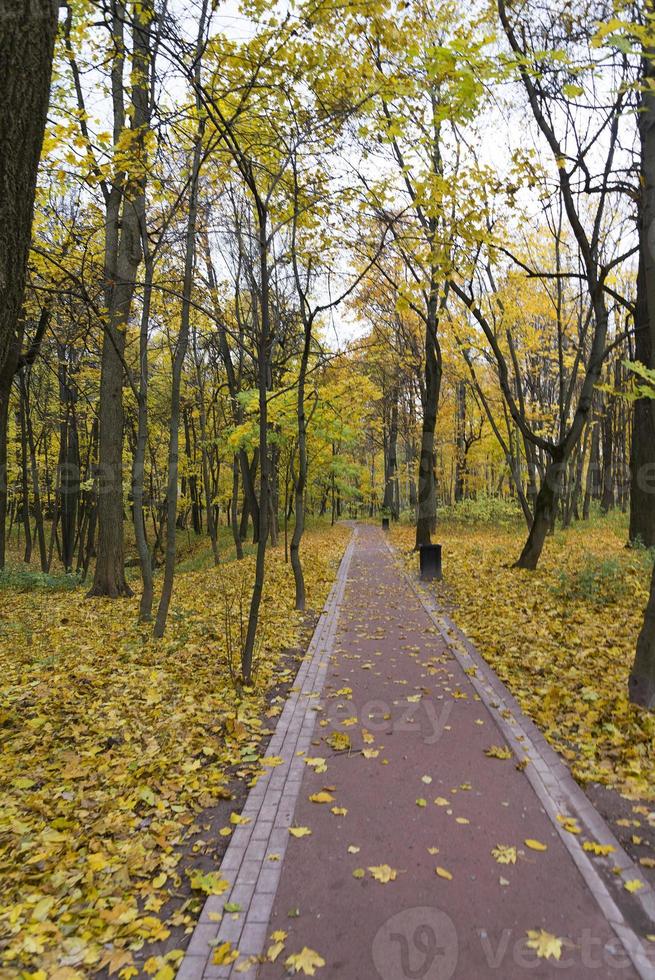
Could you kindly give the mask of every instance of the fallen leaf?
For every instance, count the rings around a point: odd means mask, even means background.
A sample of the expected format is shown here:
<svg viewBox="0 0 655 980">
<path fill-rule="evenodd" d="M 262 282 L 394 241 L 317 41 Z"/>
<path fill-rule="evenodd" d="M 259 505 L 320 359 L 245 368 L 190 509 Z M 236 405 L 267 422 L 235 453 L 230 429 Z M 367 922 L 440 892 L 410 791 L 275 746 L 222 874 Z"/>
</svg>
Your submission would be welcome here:
<svg viewBox="0 0 655 980">
<path fill-rule="evenodd" d="M 224 942 L 214 949 L 212 960 L 213 965 L 226 965 L 235 961 L 239 955 L 238 950 L 233 949 L 230 941 Z"/>
<path fill-rule="evenodd" d="M 515 864 L 517 859 L 516 846 L 503 845 L 499 844 L 490 852 L 498 863 L 505 864 Z"/>
<path fill-rule="evenodd" d="M 304 947 L 299 953 L 290 955 L 285 961 L 285 966 L 293 975 L 301 972 L 306 975 L 314 976 L 316 969 L 325 966 L 325 960 L 315 951 L 307 947 Z"/>
<path fill-rule="evenodd" d="M 326 791 L 320 791 L 309 796 L 309 800 L 314 803 L 318 804 L 322 804 L 329 803 L 334 801 L 334 797 L 330 793 Z"/>
<path fill-rule="evenodd" d="M 396 879 L 397 871 L 386 864 L 381 864 L 383 865 L 369 867 L 368 869 L 374 879 L 382 883 L 387 883 Z"/>
<path fill-rule="evenodd" d="M 583 843 L 583 849 L 596 855 L 601 856 L 606 856 L 616 851 L 615 847 L 610 844 L 602 844 L 592 841 L 587 841 Z"/>
<path fill-rule="evenodd" d="M 552 958 L 559 960 L 561 956 L 562 940 L 550 933 L 542 929 L 537 930 L 527 930 L 528 939 L 526 945 L 535 950 L 538 958 Z"/>
</svg>

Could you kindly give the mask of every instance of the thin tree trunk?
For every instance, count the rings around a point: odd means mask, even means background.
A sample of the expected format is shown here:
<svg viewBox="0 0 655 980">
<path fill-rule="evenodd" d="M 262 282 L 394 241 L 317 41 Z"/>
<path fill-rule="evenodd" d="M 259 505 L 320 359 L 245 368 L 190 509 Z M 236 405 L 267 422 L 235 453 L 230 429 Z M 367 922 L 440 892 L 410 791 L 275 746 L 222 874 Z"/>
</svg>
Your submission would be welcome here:
<svg viewBox="0 0 655 980">
<path fill-rule="evenodd" d="M 191 294 L 194 263 L 198 189 L 204 128 L 204 117 L 200 116 L 194 144 L 185 248 L 185 260 L 180 327 L 172 370 L 167 492 L 167 535 L 164 578 L 153 633 L 159 639 L 164 633 L 173 586 L 176 552 L 176 520 L 178 489 L 180 394 L 183 367 L 189 340 Z M 207 0 L 203 0 L 198 33 L 196 65 L 196 81 L 199 85 L 201 43 L 204 33 Z M 199 114 L 202 110 L 199 96 L 196 96 L 196 108 Z"/>
<path fill-rule="evenodd" d="M 246 637 L 242 653 L 242 675 L 245 685 L 251 682 L 253 661 L 261 600 L 264 586 L 266 549 L 267 545 L 269 504 L 268 439 L 268 410 L 267 393 L 269 374 L 270 346 L 270 272 L 268 262 L 268 246 L 267 215 L 263 204 L 257 201 L 258 240 L 260 271 L 261 303 L 261 318 L 258 351 L 259 425 L 259 450 L 260 484 L 258 542 L 256 559 L 255 578 L 249 612 Z"/>
<path fill-rule="evenodd" d="M 21 396 L 24 408 L 27 444 L 32 485 L 35 519 L 35 531 L 38 541 L 41 570 L 44 574 L 48 572 L 48 561 L 43 518 L 35 444 L 31 416 L 27 385 L 24 371 L 21 371 L 20 376 Z"/>
<path fill-rule="evenodd" d="M 149 551 L 146 533 L 144 505 L 144 486 L 145 458 L 147 445 L 149 369 L 148 358 L 149 324 L 153 277 L 154 271 L 152 258 L 146 249 L 145 256 L 145 277 L 139 339 L 139 365 L 138 412 L 137 434 L 133 465 L 133 521 L 142 582 L 142 591 L 139 610 L 139 622 L 149 622 L 152 618 L 153 588 L 153 573 L 151 556 Z"/>
<path fill-rule="evenodd" d="M 233 459 L 232 471 L 233 476 L 231 506 L 230 511 L 232 533 L 235 546 L 235 551 L 237 560 L 243 559 L 243 546 L 241 534 L 239 529 L 238 516 L 239 478 L 239 462 L 236 454 Z"/>
<path fill-rule="evenodd" d="M 637 644 L 636 654 L 629 679 L 629 696 L 631 701 L 651 710 L 655 710 L 655 566 L 651 581 L 650 597 L 646 609 L 644 623 Z"/>
</svg>

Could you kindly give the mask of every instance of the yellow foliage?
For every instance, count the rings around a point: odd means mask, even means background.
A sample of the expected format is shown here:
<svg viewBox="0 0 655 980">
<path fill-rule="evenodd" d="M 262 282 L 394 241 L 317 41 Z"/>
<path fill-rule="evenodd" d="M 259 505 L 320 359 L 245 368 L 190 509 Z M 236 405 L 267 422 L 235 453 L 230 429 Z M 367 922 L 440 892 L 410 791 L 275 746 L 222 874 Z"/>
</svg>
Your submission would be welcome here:
<svg viewBox="0 0 655 980">
<path fill-rule="evenodd" d="M 226 770 L 236 764 L 245 780 L 258 770 L 266 690 L 290 675 L 279 662 L 283 649 L 298 646 L 300 617 L 293 613 L 293 577 L 280 549 L 270 549 L 261 620 L 261 638 L 255 686 L 240 693 L 233 683 L 223 625 L 224 593 L 238 595 L 253 582 L 254 558 L 177 576 L 168 633 L 163 641 L 152 641 L 149 628 L 136 626 L 138 600 L 87 600 L 84 588 L 62 592 L 5 588 L 3 598 L 0 663 L 3 679 L 0 833 L 0 920 L 5 942 L 0 963 L 15 972 L 39 967 L 49 973 L 66 964 L 86 976 L 103 962 L 130 969 L 133 950 L 169 934 L 167 923 L 156 914 L 170 893 L 180 891 L 179 847 L 198 813 L 230 795 Z M 308 532 L 303 543 L 309 608 L 321 608 L 348 536 L 346 528 Z M 196 874 L 190 880 L 198 895 L 220 894 L 225 885 L 217 873 Z"/>
</svg>

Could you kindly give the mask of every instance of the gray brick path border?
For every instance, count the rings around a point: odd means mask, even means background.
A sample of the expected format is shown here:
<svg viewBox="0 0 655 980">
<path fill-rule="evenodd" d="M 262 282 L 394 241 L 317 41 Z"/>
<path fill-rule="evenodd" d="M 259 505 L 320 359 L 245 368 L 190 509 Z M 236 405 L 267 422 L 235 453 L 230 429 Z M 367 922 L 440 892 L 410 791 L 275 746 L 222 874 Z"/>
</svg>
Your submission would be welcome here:
<svg viewBox="0 0 655 980">
<path fill-rule="evenodd" d="M 642 872 L 625 851 L 605 821 L 570 774 L 569 769 L 538 728 L 523 712 L 519 704 L 465 634 L 442 609 L 433 594 L 414 576 L 409 574 L 398 551 L 387 541 L 388 547 L 440 634 L 463 669 L 476 671 L 468 675 L 476 691 L 505 737 L 508 745 L 519 759 L 530 759 L 524 771 L 542 805 L 607 920 L 618 937 L 642 980 L 655 980 L 654 953 L 630 924 L 623 909 L 647 931 L 655 932 L 655 894 Z M 602 844 L 611 844 L 616 850 L 609 856 L 591 858 L 581 845 L 584 835 Z M 557 819 L 558 814 L 576 818 L 583 831 L 579 836 L 568 833 Z M 644 887 L 638 892 L 630 894 L 623 889 L 623 882 L 630 879 L 640 879 Z M 612 872 L 614 865 L 622 869 L 620 877 Z"/>
<path fill-rule="evenodd" d="M 207 899 L 177 973 L 177 980 L 224 980 L 228 979 L 255 980 L 257 963 L 243 971 L 244 961 L 261 955 L 266 944 L 268 924 L 277 887 L 304 769 L 302 754 L 309 749 L 315 725 L 315 708 L 325 680 L 329 656 L 333 649 L 339 614 L 357 534 L 355 528 L 338 570 L 333 586 L 267 750 L 267 755 L 283 757 L 283 764 L 264 772 L 248 795 L 242 814 L 249 822 L 236 826 L 220 867 L 222 876 L 230 882 L 230 888 L 222 896 L 212 896 Z M 240 955 L 230 966 L 212 964 L 214 947 L 228 940 Z M 238 903 L 242 911 L 238 914 L 222 913 L 225 903 Z M 266 859 L 271 852 L 280 856 L 274 863 Z"/>
</svg>

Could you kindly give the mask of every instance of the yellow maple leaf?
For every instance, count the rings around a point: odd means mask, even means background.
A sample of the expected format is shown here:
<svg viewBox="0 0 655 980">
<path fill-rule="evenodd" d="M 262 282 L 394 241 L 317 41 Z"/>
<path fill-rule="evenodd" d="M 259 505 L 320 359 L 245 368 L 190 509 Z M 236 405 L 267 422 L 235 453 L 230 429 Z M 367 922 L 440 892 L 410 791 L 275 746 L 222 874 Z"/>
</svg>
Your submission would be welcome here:
<svg viewBox="0 0 655 980">
<path fill-rule="evenodd" d="M 290 955 L 285 962 L 287 969 L 294 974 L 302 972 L 304 975 L 314 976 L 316 969 L 325 966 L 325 960 L 315 951 L 307 947 L 304 947 L 299 953 Z"/>
<path fill-rule="evenodd" d="M 326 739 L 327 743 L 336 751 L 343 751 L 351 749 L 351 741 L 348 733 L 335 731 Z"/>
<path fill-rule="evenodd" d="M 644 888 L 644 883 L 639 879 L 632 879 L 624 882 L 624 889 L 631 893 L 635 893 L 639 891 Z"/>
<path fill-rule="evenodd" d="M 529 838 L 524 840 L 524 845 L 533 850 L 540 851 L 547 851 L 547 845 L 542 843 L 538 840 Z"/>
<path fill-rule="evenodd" d="M 561 956 L 562 940 L 550 933 L 542 929 L 527 931 L 527 946 L 535 950 L 539 958 L 552 958 L 559 960 Z"/>
<path fill-rule="evenodd" d="M 312 832 L 310 828 L 302 826 L 303 827 L 289 827 L 289 834 L 296 838 L 301 838 L 305 836 L 310 835 Z"/>
<path fill-rule="evenodd" d="M 438 866 L 435 869 L 435 873 L 440 877 L 446 880 L 452 880 L 453 876 L 448 870 L 442 867 Z"/>
</svg>

